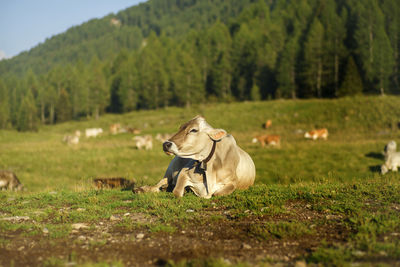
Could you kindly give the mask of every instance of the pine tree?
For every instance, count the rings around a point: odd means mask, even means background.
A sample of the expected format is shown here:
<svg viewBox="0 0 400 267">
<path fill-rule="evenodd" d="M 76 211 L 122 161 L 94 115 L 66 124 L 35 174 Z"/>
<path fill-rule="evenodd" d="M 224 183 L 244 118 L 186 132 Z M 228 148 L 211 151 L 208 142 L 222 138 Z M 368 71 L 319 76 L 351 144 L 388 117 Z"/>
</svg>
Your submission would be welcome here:
<svg viewBox="0 0 400 267">
<path fill-rule="evenodd" d="M 323 66 L 326 79 L 327 89 L 325 89 L 325 95 L 330 96 L 335 95 L 339 87 L 339 78 L 341 70 L 340 71 L 341 62 L 348 51 L 344 45 L 344 40 L 346 37 L 347 32 L 346 28 L 347 16 L 347 11 L 343 7 L 340 14 L 337 13 L 338 7 L 335 0 L 324 0 L 319 3 L 322 9 L 320 17 L 325 30 L 324 33 L 324 48 L 325 50 L 323 62 L 324 62 Z"/>
<path fill-rule="evenodd" d="M 398 1 L 387 0 L 383 0 L 381 6 L 382 4 L 382 10 L 385 16 L 385 24 L 386 32 L 390 41 L 392 47 L 394 64 L 393 75 L 392 74 L 393 93 L 400 93 L 400 5 Z"/>
<path fill-rule="evenodd" d="M 297 35 L 295 35 L 288 38 L 291 38 L 287 41 L 278 61 L 277 74 L 278 88 L 276 92 L 276 98 L 290 98 L 295 99 L 297 96 L 297 85 L 296 81 L 297 77 L 296 62 L 297 56 L 299 52 L 300 47 L 298 42 L 299 38 Z"/>
<path fill-rule="evenodd" d="M 323 26 L 316 17 L 310 27 L 304 46 L 304 69 L 303 76 L 304 74 L 306 88 L 304 88 L 303 92 L 303 96 L 308 97 L 313 96 L 322 97 L 323 75 L 323 67 L 324 47 L 323 38 L 324 34 L 324 30 Z"/>
<path fill-rule="evenodd" d="M 106 107 L 109 102 L 109 91 L 106 84 L 105 76 L 103 70 L 103 66 L 97 57 L 93 57 L 93 58 L 90 64 L 91 70 L 88 81 L 89 97 L 90 102 L 89 106 L 91 111 L 92 116 L 97 120 L 102 112 L 104 112 Z"/>
<path fill-rule="evenodd" d="M 10 117 L 10 109 L 9 105 L 8 88 L 7 89 L 3 81 L 0 78 L 0 129 L 4 129 L 9 127 L 10 125 L 11 118 Z"/>
<path fill-rule="evenodd" d="M 286 39 L 283 51 L 279 54 L 278 63 L 276 69 L 276 78 L 278 83 L 278 87 L 276 93 L 277 98 L 282 97 L 296 99 L 299 95 L 300 91 L 299 82 L 300 78 L 299 58 L 300 58 L 303 41 L 303 32 L 305 32 L 307 26 L 313 14 L 313 9 L 307 0 L 299 0 L 297 1 L 290 1 L 286 2 L 282 1 L 277 1 L 275 11 L 272 13 L 274 20 L 278 18 L 282 18 L 282 23 L 287 32 Z"/>
<path fill-rule="evenodd" d="M 345 74 L 341 87 L 337 90 L 336 96 L 341 97 L 346 96 L 350 96 L 354 95 L 361 94 L 363 90 L 363 87 L 362 80 L 359 73 L 357 65 L 355 64 L 354 57 L 350 56 L 347 63 L 346 67 Z"/>
<path fill-rule="evenodd" d="M 69 94 L 68 93 L 63 87 L 60 91 L 57 102 L 56 107 L 56 121 L 59 122 L 64 122 L 72 119 L 72 111 Z"/>
<path fill-rule="evenodd" d="M 191 107 L 193 103 L 200 103 L 204 101 L 205 93 L 204 86 L 202 86 L 201 80 L 202 80 L 199 66 L 190 54 L 180 49 L 176 56 L 177 58 L 175 68 L 175 73 L 172 79 L 173 86 L 174 92 L 174 97 L 176 104 L 180 106 Z"/>
<path fill-rule="evenodd" d="M 384 95 L 387 85 L 388 79 L 392 73 L 394 64 L 393 53 L 388 36 L 385 31 L 384 24 L 384 17 L 378 4 L 377 0 L 366 0 L 358 3 L 356 7 L 357 17 L 357 27 L 355 31 L 355 40 L 358 46 L 357 53 L 359 60 L 361 63 L 365 77 L 373 91 Z"/>
<path fill-rule="evenodd" d="M 17 123 L 17 130 L 22 131 L 37 131 L 38 127 L 38 124 L 37 111 L 33 96 L 31 90 L 28 90 L 27 93 L 23 99 L 21 105 L 19 109 Z"/>
<path fill-rule="evenodd" d="M 242 24 L 239 30 L 234 37 L 232 47 L 233 45 L 232 59 L 234 67 L 233 74 L 232 88 L 235 96 L 238 100 L 247 100 L 250 96 L 250 90 L 253 84 L 254 76 L 257 70 L 257 46 L 255 36 L 249 29 L 248 24 Z"/>
<path fill-rule="evenodd" d="M 251 90 L 250 94 L 251 93 L 250 99 L 254 101 L 256 101 L 260 100 L 260 89 L 255 82 L 253 82 L 253 86 L 252 86 Z"/>
</svg>

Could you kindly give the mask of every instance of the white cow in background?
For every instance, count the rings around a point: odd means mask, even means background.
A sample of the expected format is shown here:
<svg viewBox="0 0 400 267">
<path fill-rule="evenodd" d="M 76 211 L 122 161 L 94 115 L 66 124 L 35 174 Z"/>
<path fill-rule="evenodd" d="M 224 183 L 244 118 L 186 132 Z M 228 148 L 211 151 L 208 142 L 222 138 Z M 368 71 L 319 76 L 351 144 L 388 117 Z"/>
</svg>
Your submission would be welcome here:
<svg viewBox="0 0 400 267">
<path fill-rule="evenodd" d="M 89 128 L 85 130 L 85 135 L 87 138 L 90 137 L 96 137 L 102 133 L 103 133 L 103 129 L 101 128 Z"/>
<path fill-rule="evenodd" d="M 386 174 L 389 170 L 393 171 L 397 171 L 400 166 L 400 152 L 396 152 L 397 145 L 395 141 L 392 140 L 386 145 L 384 150 L 385 162 L 381 167 L 381 172 L 382 174 Z"/>
<path fill-rule="evenodd" d="M 133 137 L 134 143 L 135 141 L 135 145 L 139 150 L 143 149 L 150 150 L 153 148 L 153 139 L 151 135 L 146 135 L 142 136 L 137 136 Z"/>
</svg>

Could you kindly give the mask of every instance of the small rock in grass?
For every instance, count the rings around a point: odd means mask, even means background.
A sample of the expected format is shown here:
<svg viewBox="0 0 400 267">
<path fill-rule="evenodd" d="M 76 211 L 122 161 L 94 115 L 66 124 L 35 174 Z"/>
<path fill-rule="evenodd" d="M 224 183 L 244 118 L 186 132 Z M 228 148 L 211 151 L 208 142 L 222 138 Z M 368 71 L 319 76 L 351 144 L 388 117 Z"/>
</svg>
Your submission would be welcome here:
<svg viewBox="0 0 400 267">
<path fill-rule="evenodd" d="M 305 261 L 298 261 L 295 263 L 295 267 L 306 267 L 307 265 Z"/>
<path fill-rule="evenodd" d="M 85 229 L 85 228 L 89 228 L 89 226 L 87 224 L 83 223 L 74 223 L 76 224 L 72 224 L 72 228 L 76 230 Z"/>
<path fill-rule="evenodd" d="M 243 249 L 250 249 L 253 248 L 249 245 L 245 243 L 243 243 L 242 246 Z"/>
<path fill-rule="evenodd" d="M 355 250 L 357 251 L 352 252 L 352 255 L 356 257 L 363 257 L 365 254 L 365 252 L 359 250 Z"/>
<path fill-rule="evenodd" d="M 136 235 L 136 238 L 140 240 L 141 239 L 143 239 L 145 235 L 142 233 L 140 233 Z"/>
<path fill-rule="evenodd" d="M 192 209 L 187 209 L 186 212 L 189 213 L 193 213 L 195 211 Z"/>
<path fill-rule="evenodd" d="M 79 211 L 79 212 L 87 210 L 84 208 L 77 208 L 76 212 L 77 211 Z"/>
<path fill-rule="evenodd" d="M 44 234 L 48 234 L 49 232 L 48 228 L 44 227 L 42 230 L 42 231 Z"/>
<path fill-rule="evenodd" d="M 125 217 L 130 215 L 129 211 L 128 213 L 126 213 L 122 216 L 126 216 Z"/>
<path fill-rule="evenodd" d="M 26 216 L 14 216 L 12 217 L 7 217 L 1 218 L 1 220 L 10 221 L 21 221 L 30 220 L 30 217 Z"/>
<path fill-rule="evenodd" d="M 120 220 L 120 217 L 116 215 L 111 215 L 110 220 L 111 221 L 116 221 Z"/>
</svg>

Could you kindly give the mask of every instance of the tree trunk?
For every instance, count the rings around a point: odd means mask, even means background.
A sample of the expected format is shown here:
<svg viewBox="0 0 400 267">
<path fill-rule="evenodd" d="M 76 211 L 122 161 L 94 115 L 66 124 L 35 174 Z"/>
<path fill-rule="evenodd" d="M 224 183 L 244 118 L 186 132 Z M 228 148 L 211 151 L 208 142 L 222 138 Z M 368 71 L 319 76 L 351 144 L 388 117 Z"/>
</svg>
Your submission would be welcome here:
<svg viewBox="0 0 400 267">
<path fill-rule="evenodd" d="M 50 124 L 54 124 L 55 118 L 55 112 L 54 103 L 51 103 L 50 106 Z"/>
<path fill-rule="evenodd" d="M 43 102 L 41 102 L 41 120 L 42 124 L 45 124 L 45 106 Z"/>
<path fill-rule="evenodd" d="M 95 116 L 95 120 L 98 120 L 99 118 L 99 109 L 98 105 L 96 105 L 94 113 L 95 113 L 94 116 Z"/>
<path fill-rule="evenodd" d="M 380 78 L 380 83 L 379 81 L 380 85 L 380 94 L 383 96 L 385 94 L 384 90 L 384 86 L 383 79 L 384 81 L 383 75 L 384 77 L 383 72 L 383 70 L 381 66 L 380 69 L 380 75 L 381 73 Z"/>
<path fill-rule="evenodd" d="M 291 76 L 290 76 L 292 87 L 291 93 L 292 97 L 292 99 L 296 99 L 297 98 L 296 94 L 296 90 L 295 75 L 295 70 L 294 66 L 292 66 L 291 71 Z"/>
<path fill-rule="evenodd" d="M 334 62 L 334 83 L 335 95 L 337 94 L 339 81 L 339 56 L 337 51 L 335 51 Z M 338 40 L 339 39 L 335 38 L 335 43 L 336 43 L 335 47 L 337 48 L 338 47 L 337 42 L 338 44 Z"/>
<path fill-rule="evenodd" d="M 317 77 L 316 86 L 317 90 L 317 94 L 318 98 L 321 98 L 322 96 L 321 88 L 322 78 L 322 61 L 321 57 L 318 61 Z"/>
<path fill-rule="evenodd" d="M 191 78 L 189 74 L 187 77 L 187 81 L 186 96 L 186 108 L 189 108 L 190 106 L 190 92 L 191 82 Z"/>
<path fill-rule="evenodd" d="M 370 22 L 369 29 L 369 47 L 370 61 L 371 65 L 373 62 L 373 38 L 372 25 Z"/>
</svg>

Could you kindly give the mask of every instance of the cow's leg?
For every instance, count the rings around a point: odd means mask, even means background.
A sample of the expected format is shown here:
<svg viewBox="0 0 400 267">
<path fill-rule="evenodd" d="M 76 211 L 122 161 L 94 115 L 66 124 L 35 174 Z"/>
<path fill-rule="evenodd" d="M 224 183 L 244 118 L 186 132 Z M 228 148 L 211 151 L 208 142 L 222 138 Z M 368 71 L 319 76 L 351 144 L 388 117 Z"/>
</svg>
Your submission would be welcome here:
<svg viewBox="0 0 400 267">
<path fill-rule="evenodd" d="M 393 171 L 397 172 L 398 170 L 398 166 L 397 165 L 393 165 L 392 170 Z"/>
<path fill-rule="evenodd" d="M 154 192 L 158 193 L 159 191 L 160 193 L 160 189 L 168 186 L 168 180 L 167 178 L 163 178 L 161 181 L 154 186 L 144 186 L 134 189 L 134 193 Z"/>
<path fill-rule="evenodd" d="M 182 197 L 184 193 L 186 185 L 187 187 L 189 180 L 189 179 L 188 175 L 186 171 L 181 171 L 181 172 L 178 177 L 177 182 L 174 189 L 173 190 L 173 194 L 177 197 Z"/>
<path fill-rule="evenodd" d="M 222 196 L 231 194 L 236 188 L 233 184 L 228 184 L 226 185 L 215 192 L 214 192 L 213 196 Z"/>
</svg>

